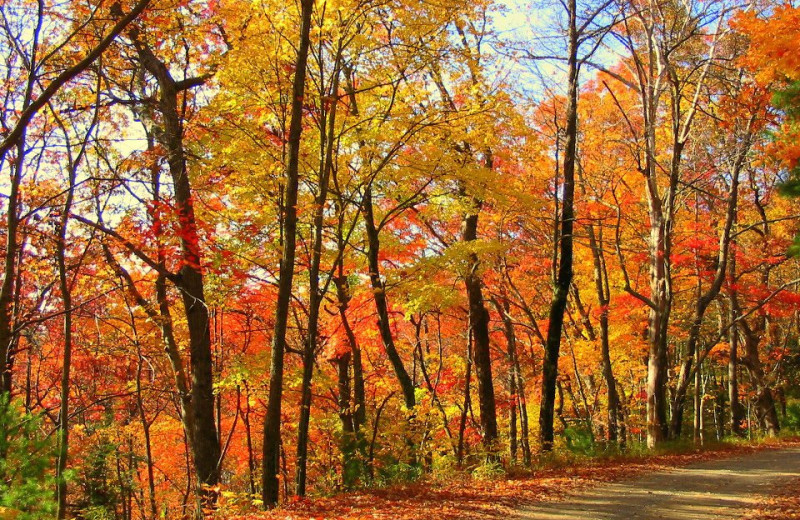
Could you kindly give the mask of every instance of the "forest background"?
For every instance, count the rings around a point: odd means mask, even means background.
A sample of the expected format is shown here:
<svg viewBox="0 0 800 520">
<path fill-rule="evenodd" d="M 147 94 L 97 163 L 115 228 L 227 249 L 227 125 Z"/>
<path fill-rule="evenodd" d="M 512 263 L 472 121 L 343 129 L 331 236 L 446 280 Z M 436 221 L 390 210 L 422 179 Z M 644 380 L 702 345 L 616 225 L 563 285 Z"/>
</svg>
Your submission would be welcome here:
<svg viewBox="0 0 800 520">
<path fill-rule="evenodd" d="M 660 449 L 676 443 L 771 436 L 800 427 L 800 265 L 797 261 L 800 74 L 800 10 L 784 2 L 723 0 L 570 0 L 546 3 L 440 0 L 138 0 L 2 0 L 0 4 L 2 270 L 0 301 L 0 509 L 21 518 L 150 519 L 249 514 L 303 497 L 456 474 L 487 478 L 525 469 L 564 452 L 590 455 Z"/>
</svg>

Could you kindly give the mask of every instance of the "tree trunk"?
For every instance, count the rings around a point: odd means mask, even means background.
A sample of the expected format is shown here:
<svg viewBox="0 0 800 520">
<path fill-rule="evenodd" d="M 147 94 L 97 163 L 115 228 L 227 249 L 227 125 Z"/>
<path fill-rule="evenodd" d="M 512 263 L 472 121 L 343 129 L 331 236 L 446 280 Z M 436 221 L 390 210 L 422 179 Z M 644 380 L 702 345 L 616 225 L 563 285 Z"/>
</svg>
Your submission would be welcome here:
<svg viewBox="0 0 800 520">
<path fill-rule="evenodd" d="M 766 321 L 764 316 L 760 316 L 758 320 L 760 325 L 756 328 L 752 328 L 745 320 L 739 321 L 740 329 L 744 337 L 744 355 L 740 360 L 747 370 L 755 391 L 755 396 L 751 402 L 755 410 L 755 414 L 758 422 L 768 436 L 776 436 L 780 429 L 777 412 L 771 390 L 769 379 L 765 373 L 758 349 L 761 336 L 766 328 Z M 733 298 L 732 303 L 736 308 L 737 313 L 742 314 L 737 299 Z M 748 410 L 748 434 L 752 437 L 752 427 L 749 419 L 750 415 Z"/>
<path fill-rule="evenodd" d="M 0 285 L 0 366 L 2 370 L 0 377 L 0 391 L 10 395 L 12 388 L 12 366 L 14 338 L 13 329 L 14 311 L 13 306 L 15 281 L 17 276 L 17 257 L 18 241 L 19 185 L 21 181 L 21 170 L 24 153 L 24 145 L 19 145 L 18 150 L 18 156 L 12 168 L 10 187 L 6 212 L 6 238 L 4 262 L 4 275 L 2 285 Z"/>
<path fill-rule="evenodd" d="M 247 452 L 249 490 L 250 494 L 255 496 L 257 492 L 255 477 L 256 471 L 256 464 L 253 446 L 252 435 L 251 418 L 250 390 L 247 381 L 243 381 L 245 389 L 245 409 L 243 415 L 243 422 L 245 426 L 245 432 Z"/>
<path fill-rule="evenodd" d="M 342 458 L 342 483 L 345 488 L 350 488 L 356 483 L 361 473 L 360 464 L 356 450 L 358 446 L 353 411 L 349 369 L 352 352 L 347 352 L 334 360 L 337 371 L 337 391 L 339 414 L 342 430 L 341 446 Z"/>
<path fill-rule="evenodd" d="M 414 385 L 400 357 L 395 345 L 392 332 L 387 299 L 385 291 L 385 285 L 381 279 L 380 270 L 379 253 L 380 249 L 379 230 L 375 220 L 371 185 L 364 190 L 363 205 L 364 220 L 368 243 L 367 255 L 368 259 L 369 274 L 373 291 L 373 295 L 378 315 L 378 324 L 384 348 L 400 385 L 403 395 L 406 408 L 411 412 L 416 405 Z"/>
<path fill-rule="evenodd" d="M 694 443 L 702 445 L 704 440 L 703 435 L 703 396 L 704 392 L 702 390 L 702 374 L 701 370 L 702 366 L 702 362 L 699 358 L 699 353 L 696 353 L 696 365 L 694 383 Z"/>
<path fill-rule="evenodd" d="M 481 286 L 481 279 L 477 272 L 479 267 L 479 259 L 475 253 L 470 253 L 468 271 L 465 278 L 469 307 L 469 321 L 471 328 L 473 340 L 473 359 L 477 376 L 481 426 L 483 433 L 483 443 L 490 453 L 497 449 L 495 445 L 498 435 L 495 398 L 492 375 L 489 330 L 489 314 L 485 306 Z M 473 212 L 465 216 L 462 225 L 462 236 L 464 242 L 474 242 L 477 238 L 478 214 L 480 210 L 480 203 L 473 198 L 474 208 Z"/>
<path fill-rule="evenodd" d="M 595 288 L 600 312 L 599 322 L 600 328 L 601 353 L 603 376 L 607 387 L 608 397 L 606 422 L 608 439 L 611 443 L 616 443 L 620 440 L 618 423 L 618 419 L 622 415 L 617 383 L 613 373 L 613 368 L 610 356 L 609 333 L 609 314 L 610 292 L 608 280 L 608 276 L 603 249 L 603 234 L 602 229 L 597 233 L 594 225 L 590 224 L 587 229 L 589 237 L 589 242 L 593 260 Z"/>
<path fill-rule="evenodd" d="M 57 432 L 58 452 L 56 472 L 57 500 L 57 519 L 66 519 L 67 511 L 67 482 L 64 474 L 67 466 L 69 439 L 69 406 L 71 362 L 73 342 L 72 323 L 73 314 L 72 309 L 72 287 L 69 281 L 66 262 L 67 236 L 69 221 L 74 195 L 77 164 L 70 164 L 69 173 L 69 186 L 61 217 L 59 233 L 56 246 L 56 258 L 58 266 L 59 284 L 63 305 L 63 326 L 64 338 L 58 428 Z"/>
<path fill-rule="evenodd" d="M 311 17 L 314 5 L 314 0 L 301 0 L 301 26 L 300 37 L 295 65 L 295 74 L 293 82 L 290 125 L 289 130 L 289 159 L 286 171 L 286 181 L 283 198 L 283 215 L 282 224 L 283 246 L 282 257 L 279 270 L 279 283 L 273 335 L 268 399 L 265 419 L 263 449 L 262 500 L 265 508 L 272 508 L 278 503 L 280 487 L 279 483 L 281 438 L 280 433 L 285 346 L 294 271 L 297 218 L 297 203 L 299 179 L 299 163 L 307 63 L 310 44 Z"/>
<path fill-rule="evenodd" d="M 147 472 L 148 500 L 151 517 L 154 519 L 158 518 L 158 511 L 156 501 L 155 481 L 154 472 L 154 463 L 152 454 L 150 424 L 146 416 L 144 401 L 142 390 L 142 372 L 144 360 L 138 338 L 138 334 L 134 330 L 134 336 L 136 339 L 137 357 L 136 380 L 136 397 L 137 409 L 143 432 L 145 453 L 145 461 Z M 131 312 L 132 324 L 135 327 L 134 315 Z"/>
<path fill-rule="evenodd" d="M 650 220 L 650 274 L 651 300 L 648 333 L 649 344 L 646 393 L 647 397 L 646 415 L 648 448 L 653 448 L 668 438 L 669 433 L 667 388 L 668 376 L 668 350 L 669 346 L 668 327 L 671 315 L 673 296 L 671 269 L 671 255 L 672 231 L 676 192 L 678 184 L 682 152 L 684 144 L 676 134 L 674 138 L 672 156 L 670 163 L 670 182 L 666 196 L 666 201 L 662 201 L 657 184 L 656 143 L 654 123 L 649 123 L 647 135 L 648 147 L 646 172 L 647 192 Z M 649 108 L 649 121 L 654 122 L 656 118 L 656 106 L 651 104 Z"/>
<path fill-rule="evenodd" d="M 308 335 L 303 354 L 303 367 L 300 416 L 298 423 L 298 439 L 296 457 L 295 493 L 302 498 L 306 493 L 308 437 L 311 410 L 313 369 L 316 358 L 320 308 L 325 290 L 320 288 L 320 267 L 323 244 L 323 234 L 324 216 L 333 164 L 334 136 L 338 100 L 331 104 L 330 113 L 321 117 L 320 138 L 324 154 L 320 161 L 319 190 L 315 200 L 313 223 L 312 261 L 309 270 L 309 302 Z M 340 56 L 337 57 L 334 69 L 330 95 L 334 97 L 338 95 L 339 85 Z"/>
<path fill-rule="evenodd" d="M 443 427 L 452 447 L 453 436 L 449 426 L 447 413 L 437 393 L 437 388 L 443 365 L 441 342 L 441 337 L 439 337 L 439 366 L 436 381 L 432 381 L 426 365 L 422 348 L 421 331 L 424 321 L 424 315 L 419 318 L 419 321 L 415 321 L 412 315 L 411 321 L 415 328 L 415 332 L 416 344 L 415 351 L 419 360 L 419 365 L 422 376 L 433 402 L 437 407 L 441 415 Z M 429 430 L 426 430 L 425 435 L 429 436 Z M 426 326 L 426 334 L 427 332 L 427 324 Z"/>
<path fill-rule="evenodd" d="M 731 412 L 730 422 L 731 433 L 736 436 L 740 437 L 744 436 L 743 422 L 745 418 L 745 410 L 739 399 L 738 379 L 739 349 L 739 328 L 737 323 L 739 318 L 737 306 L 732 303 L 736 296 L 736 291 L 732 287 L 730 297 L 731 302 L 729 315 L 730 327 L 728 332 L 730 348 L 728 368 L 728 376 L 729 404 Z M 729 280 L 736 281 L 736 258 L 734 252 L 731 256 L 729 266 Z"/>
<path fill-rule="evenodd" d="M 516 346 L 516 337 L 512 319 L 510 313 L 510 307 L 507 298 L 503 297 L 502 303 L 494 298 L 493 302 L 503 322 L 507 346 L 508 374 L 508 386 L 510 395 L 509 414 L 509 439 L 510 459 L 512 463 L 516 463 L 517 459 L 518 442 L 517 433 L 517 418 L 519 398 L 519 376 L 517 372 L 518 368 Z"/>
<path fill-rule="evenodd" d="M 3 281 L 0 287 L 0 367 L 2 371 L 0 375 L 0 392 L 11 394 L 12 390 L 12 372 L 14 355 L 13 351 L 17 336 L 13 333 L 15 312 L 14 305 L 16 284 L 18 275 L 18 255 L 20 248 L 19 234 L 20 188 L 26 153 L 26 143 L 27 129 L 23 129 L 16 150 L 16 156 L 11 166 L 10 182 L 6 212 L 6 239 L 4 261 Z M 31 79 L 28 85 L 24 102 L 26 106 L 30 101 L 33 84 Z M 0 158 L 5 163 L 6 151 Z"/>
<path fill-rule="evenodd" d="M 354 430 L 361 433 L 366 422 L 366 414 L 365 391 L 363 370 L 363 366 L 361 358 L 361 352 L 347 315 L 347 310 L 350 299 L 346 276 L 344 276 L 340 261 L 339 274 L 334 280 L 336 286 L 339 312 L 340 318 L 352 355 L 353 377 L 353 396 L 355 403 L 355 409 L 353 413 Z"/>
<path fill-rule="evenodd" d="M 343 361 L 339 360 L 339 405 L 344 437 L 341 445 L 344 469 L 343 482 L 346 487 L 356 483 L 365 473 L 364 460 L 365 462 L 367 444 L 365 435 L 366 413 L 365 388 L 361 352 L 347 314 L 350 298 L 347 276 L 344 272 L 344 250 L 346 242 L 344 234 L 344 216 L 341 203 L 337 203 L 337 211 L 339 218 L 336 235 L 338 256 L 336 268 L 337 272 L 332 281 L 336 289 L 338 313 L 351 354 L 346 358 L 352 367 L 352 387 Z"/>
<path fill-rule="evenodd" d="M 457 448 L 457 463 L 460 468 L 463 464 L 465 445 L 464 440 L 468 411 L 471 406 L 471 388 L 473 349 L 472 328 L 470 327 L 468 333 L 468 337 L 466 353 L 466 365 L 464 389 L 463 408 L 462 406 L 459 424 L 459 428 Z"/>
<path fill-rule="evenodd" d="M 776 407 L 769 383 L 762 364 L 758 350 L 759 339 L 752 333 L 745 335 L 745 348 L 746 350 L 744 363 L 755 386 L 755 398 L 753 399 L 756 417 L 759 424 L 763 429 L 767 436 L 773 437 L 776 436 L 780 429 Z"/>
<path fill-rule="evenodd" d="M 559 262 L 554 293 L 550 306 L 549 317 L 549 325 L 546 339 L 543 366 L 539 424 L 540 428 L 540 444 L 543 451 L 552 451 L 554 439 L 554 429 L 553 425 L 559 357 L 564 316 L 573 273 L 574 182 L 577 146 L 577 126 L 578 80 L 579 68 L 577 59 L 578 45 L 576 1 L 569 0 L 568 90 L 566 132 L 566 147 L 564 152 L 563 197 L 560 219 L 561 223 L 560 244 L 555 245 L 559 248 Z"/>
<path fill-rule="evenodd" d="M 515 368 L 515 372 L 517 376 L 517 396 L 520 419 L 520 443 L 522 450 L 523 464 L 530 467 L 531 461 L 531 453 L 529 437 L 529 425 L 527 409 L 527 401 L 525 387 L 525 381 L 522 375 L 521 369 L 518 356 L 514 359 Z"/>
<path fill-rule="evenodd" d="M 167 66 L 154 55 L 148 46 L 132 32 L 131 36 L 142 64 L 158 80 L 159 90 L 158 107 L 163 119 L 163 131 L 160 137 L 167 152 L 167 160 L 174 187 L 180 234 L 181 252 L 183 265 L 176 279 L 176 284 L 180 290 L 190 339 L 191 397 L 193 413 L 192 433 L 193 439 L 193 454 L 201 503 L 198 515 L 204 515 L 203 510 L 214 507 L 217 499 L 216 487 L 219 481 L 220 448 L 214 415 L 213 372 L 209 314 L 204 294 L 204 284 L 198 234 L 184 149 L 182 120 L 178 108 L 179 92 L 197 83 L 183 82 L 179 85 L 172 77 Z"/>
<path fill-rule="evenodd" d="M 691 326 L 690 326 L 686 352 L 683 359 L 671 406 L 670 438 L 675 439 L 680 437 L 684 406 L 688 389 L 692 378 L 692 367 L 700 338 L 702 322 L 708 307 L 716 298 L 719 294 L 728 271 L 731 245 L 731 234 L 737 215 L 739 184 L 740 173 L 745 164 L 746 158 L 750 147 L 751 131 L 753 120 L 751 119 L 744 142 L 737 154 L 732 170 L 725 221 L 719 239 L 719 249 L 715 277 L 707 290 L 703 293 L 700 284 L 700 276 L 698 272 L 698 294 Z M 697 358 L 701 360 L 707 355 L 707 351 Z"/>
<path fill-rule="evenodd" d="M 646 408 L 647 442 L 648 448 L 652 448 L 666 439 L 668 431 L 667 416 L 667 396 L 666 392 L 667 374 L 667 351 L 668 347 L 667 328 L 671 305 L 671 296 L 667 287 L 666 268 L 665 263 L 661 258 L 664 253 L 660 230 L 655 230 L 655 236 L 651 235 L 656 244 L 653 250 L 651 272 L 651 289 L 654 295 L 659 295 L 655 300 L 655 307 L 651 309 L 649 320 L 648 336 L 649 342 L 646 391 L 647 401 Z"/>
</svg>

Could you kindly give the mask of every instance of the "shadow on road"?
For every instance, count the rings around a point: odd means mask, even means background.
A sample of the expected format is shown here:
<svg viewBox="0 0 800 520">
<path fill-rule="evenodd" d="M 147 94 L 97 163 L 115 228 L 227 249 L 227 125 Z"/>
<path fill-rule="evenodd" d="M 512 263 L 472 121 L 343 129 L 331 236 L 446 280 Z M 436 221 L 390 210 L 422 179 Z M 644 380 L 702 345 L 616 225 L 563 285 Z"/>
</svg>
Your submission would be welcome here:
<svg viewBox="0 0 800 520">
<path fill-rule="evenodd" d="M 567 497 L 564 501 L 531 506 L 522 511 L 519 518 L 529 520 L 594 520 L 605 519 L 706 520 L 737 519 L 783 482 L 800 477 L 800 449 L 766 451 L 723 460 L 701 463 L 677 469 L 657 472 L 621 482 L 603 485 L 584 491 L 578 496 Z"/>
</svg>

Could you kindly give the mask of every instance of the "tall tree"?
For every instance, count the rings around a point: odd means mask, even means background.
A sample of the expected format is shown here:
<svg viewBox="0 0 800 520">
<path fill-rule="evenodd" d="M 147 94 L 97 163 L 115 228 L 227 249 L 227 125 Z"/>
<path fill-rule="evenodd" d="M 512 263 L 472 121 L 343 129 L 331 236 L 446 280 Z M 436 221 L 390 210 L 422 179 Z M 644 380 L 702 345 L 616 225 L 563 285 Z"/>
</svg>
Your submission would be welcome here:
<svg viewBox="0 0 800 520">
<path fill-rule="evenodd" d="M 579 77 L 581 65 L 590 58 L 607 29 L 595 27 L 595 19 L 604 13 L 609 3 L 604 3 L 591 9 L 584 19 L 579 19 L 577 0 L 569 0 L 564 6 L 567 12 L 567 96 L 565 137 L 566 141 L 563 156 L 563 171 L 561 201 L 561 212 L 558 216 L 561 228 L 558 237 L 558 264 L 553 297 L 550 305 L 548 327 L 544 348 L 539 424 L 539 439 L 543 451 L 552 451 L 554 439 L 553 423 L 561 339 L 565 312 L 573 277 L 573 249 L 575 178 L 578 148 L 578 121 Z M 579 56 L 581 46 L 588 41 L 594 47 L 584 56 Z"/>
<path fill-rule="evenodd" d="M 644 178 L 650 230 L 649 234 L 650 284 L 649 296 L 632 287 L 625 265 L 621 266 L 625 279 L 625 290 L 650 308 L 648 336 L 649 343 L 647 387 L 647 428 L 648 446 L 652 447 L 668 438 L 667 410 L 668 406 L 667 387 L 669 342 L 669 326 L 674 300 L 674 286 L 672 276 L 672 251 L 679 190 L 681 183 L 684 154 L 700 106 L 701 94 L 714 61 L 725 17 L 712 6 L 695 2 L 680 6 L 668 0 L 655 5 L 633 2 L 622 6 L 620 30 L 614 34 L 631 55 L 632 81 L 612 71 L 605 71 L 635 92 L 640 101 L 642 127 L 641 134 L 631 126 L 638 145 L 635 153 L 638 167 Z M 681 50 L 699 41 L 706 42 L 704 55 L 694 55 L 696 66 L 684 68 L 678 58 Z M 661 107 L 667 97 L 669 137 L 664 144 L 658 131 L 664 111 Z M 661 150 L 668 150 L 666 185 L 661 180 Z M 716 31 L 707 39 L 703 28 L 711 23 Z"/>
<path fill-rule="evenodd" d="M 300 34 L 295 63 L 291 103 L 291 116 L 288 139 L 289 155 L 285 173 L 285 182 L 282 205 L 282 255 L 279 272 L 279 285 L 275 313 L 275 321 L 272 344 L 272 354 L 270 366 L 269 391 L 264 429 L 263 454 L 262 499 L 265 508 L 275 507 L 279 499 L 279 479 L 280 435 L 284 364 L 284 358 L 295 262 L 300 151 L 303 123 L 303 112 L 310 38 L 311 19 L 315 0 L 300 0 Z"/>
<path fill-rule="evenodd" d="M 201 507 L 213 507 L 217 493 L 216 487 L 220 476 L 220 445 L 214 415 L 213 374 L 209 313 L 204 292 L 204 281 L 197 223 L 183 140 L 183 126 L 179 108 L 179 97 L 182 91 L 202 84 L 204 78 L 192 78 L 176 81 L 163 61 L 158 58 L 137 31 L 132 31 L 130 35 L 136 49 L 140 63 L 158 82 L 158 110 L 161 116 L 163 128 L 159 134 L 162 145 L 166 151 L 169 170 L 173 182 L 183 264 L 178 274 L 174 279 L 181 295 L 190 338 L 191 394 L 194 421 L 192 425 L 193 455 L 202 502 Z"/>
</svg>

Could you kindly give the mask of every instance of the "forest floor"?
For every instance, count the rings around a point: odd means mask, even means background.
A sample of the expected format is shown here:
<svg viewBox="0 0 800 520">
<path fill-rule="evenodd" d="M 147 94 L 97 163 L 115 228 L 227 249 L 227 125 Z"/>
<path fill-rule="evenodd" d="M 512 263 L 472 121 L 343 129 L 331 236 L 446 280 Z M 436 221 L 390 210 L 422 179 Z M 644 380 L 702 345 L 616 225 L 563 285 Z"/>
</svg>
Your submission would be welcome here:
<svg viewBox="0 0 800 520">
<path fill-rule="evenodd" d="M 767 520 L 800 520 L 800 440 L 794 439 L 755 445 L 725 444 L 703 449 L 690 449 L 683 452 L 636 456 L 626 455 L 607 458 L 588 458 L 541 463 L 537 470 L 493 480 L 484 480 L 457 473 L 445 479 L 350 492 L 328 497 L 293 501 L 268 513 L 239 515 L 225 514 L 224 519 L 295 520 L 325 519 L 450 520 L 464 519 L 487 520 L 515 518 L 521 520 L 670 519 L 693 520 L 728 519 Z"/>
</svg>

